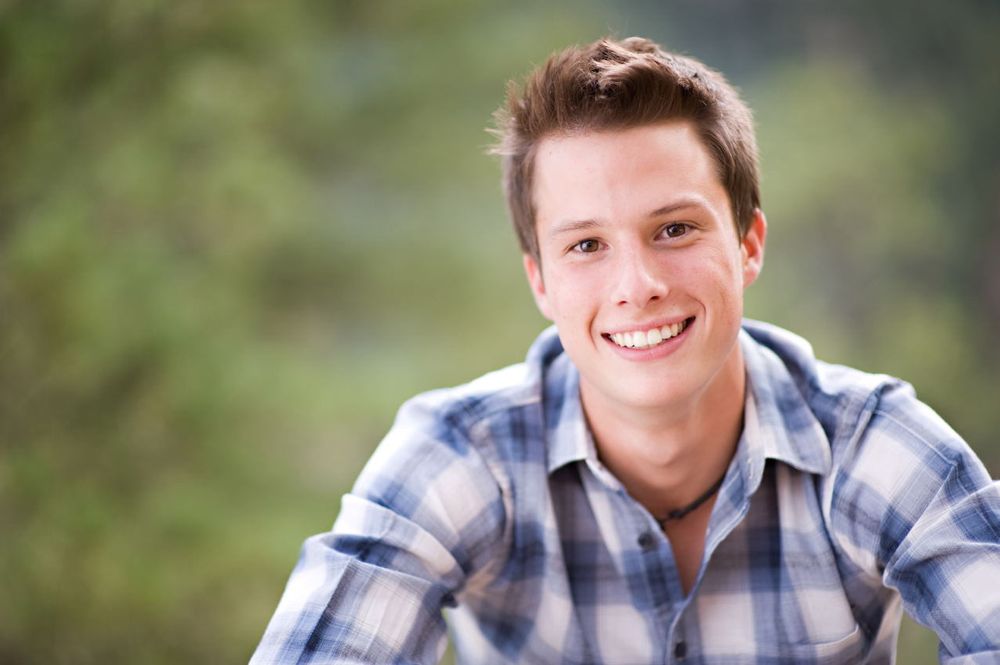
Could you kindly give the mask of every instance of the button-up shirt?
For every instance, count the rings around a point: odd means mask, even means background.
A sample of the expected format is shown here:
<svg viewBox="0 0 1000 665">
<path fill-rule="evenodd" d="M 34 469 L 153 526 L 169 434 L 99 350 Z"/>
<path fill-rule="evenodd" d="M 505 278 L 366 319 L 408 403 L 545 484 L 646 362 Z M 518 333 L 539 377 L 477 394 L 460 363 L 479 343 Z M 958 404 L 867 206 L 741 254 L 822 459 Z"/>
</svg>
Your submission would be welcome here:
<svg viewBox="0 0 1000 665">
<path fill-rule="evenodd" d="M 903 610 L 938 633 L 942 662 L 1000 663 L 1000 486 L 959 436 L 897 379 L 818 362 L 805 341 L 774 326 L 746 321 L 739 337 L 748 376 L 743 431 L 711 513 L 700 570 L 688 594 L 684 592 L 670 545 L 655 520 L 600 461 L 580 406 L 579 375 L 552 328 L 541 335 L 524 362 L 456 388 L 431 392 L 409 401 L 347 496 L 332 531 L 309 538 L 252 663 L 437 663 L 450 631 L 459 663 L 648 665 L 652 663 L 890 663 Z"/>
</svg>

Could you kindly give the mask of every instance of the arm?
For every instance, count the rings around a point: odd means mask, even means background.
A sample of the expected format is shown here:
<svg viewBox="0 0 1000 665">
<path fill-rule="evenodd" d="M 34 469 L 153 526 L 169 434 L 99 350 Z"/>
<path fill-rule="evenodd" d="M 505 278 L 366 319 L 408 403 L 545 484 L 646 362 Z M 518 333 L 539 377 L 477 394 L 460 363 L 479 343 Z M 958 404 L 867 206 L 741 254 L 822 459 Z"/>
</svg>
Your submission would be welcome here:
<svg viewBox="0 0 1000 665">
<path fill-rule="evenodd" d="M 981 466 L 962 459 L 952 467 L 937 493 L 887 562 L 884 578 L 886 585 L 900 590 L 905 611 L 917 621 L 935 631 L 940 639 L 939 653 L 943 663 L 1000 663 L 1000 490 L 997 483 L 990 484 Z"/>
<path fill-rule="evenodd" d="M 472 577 L 486 573 L 500 550 L 505 514 L 500 488 L 488 466 L 459 429 L 444 422 L 433 409 L 413 401 L 402 408 L 394 426 L 363 471 L 351 493 L 344 497 L 340 514 L 331 532 L 308 538 L 280 602 L 251 663 L 436 663 L 445 649 L 445 629 L 441 608 L 455 603 L 456 595 Z"/>
<path fill-rule="evenodd" d="M 838 473 L 834 499 L 834 535 L 855 552 L 865 552 L 869 560 L 864 567 L 880 577 L 882 585 L 899 591 L 904 610 L 917 621 L 935 631 L 940 640 L 939 655 L 943 663 L 994 663 L 1000 661 L 1000 484 L 991 480 L 984 466 L 967 445 L 934 412 L 916 400 L 908 386 L 898 386 L 883 395 Z"/>
</svg>

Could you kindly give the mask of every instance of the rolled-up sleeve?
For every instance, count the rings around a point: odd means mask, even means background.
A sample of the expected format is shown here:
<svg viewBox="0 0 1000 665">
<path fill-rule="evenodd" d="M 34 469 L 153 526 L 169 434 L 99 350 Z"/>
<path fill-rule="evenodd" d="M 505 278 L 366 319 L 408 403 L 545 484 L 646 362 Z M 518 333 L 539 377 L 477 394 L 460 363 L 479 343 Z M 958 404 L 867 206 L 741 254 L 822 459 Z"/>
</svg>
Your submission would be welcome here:
<svg viewBox="0 0 1000 665">
<path fill-rule="evenodd" d="M 939 656 L 942 663 L 1000 663 L 1000 487 L 966 443 L 928 407 L 919 402 L 905 384 L 883 394 L 862 434 L 857 437 L 838 472 L 833 501 L 833 537 L 883 584 L 899 593 L 904 609 L 913 619 L 933 630 L 940 640 Z"/>
<path fill-rule="evenodd" d="M 437 663 L 446 644 L 442 609 L 455 603 L 456 596 L 472 577 L 487 574 L 502 549 L 505 516 L 504 497 L 492 466 L 470 442 L 467 428 L 436 410 L 433 398 L 404 404 L 392 429 L 369 461 L 351 492 L 343 497 L 340 515 L 331 531 L 309 538 L 251 663 Z"/>
</svg>

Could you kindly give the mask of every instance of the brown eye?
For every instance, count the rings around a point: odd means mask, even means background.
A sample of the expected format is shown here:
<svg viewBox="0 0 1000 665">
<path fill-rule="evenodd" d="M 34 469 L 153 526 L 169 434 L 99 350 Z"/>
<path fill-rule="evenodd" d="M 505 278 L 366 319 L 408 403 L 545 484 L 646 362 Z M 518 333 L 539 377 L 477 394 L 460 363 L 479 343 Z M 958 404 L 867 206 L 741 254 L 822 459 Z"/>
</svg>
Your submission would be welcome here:
<svg viewBox="0 0 1000 665">
<path fill-rule="evenodd" d="M 668 237 L 674 238 L 682 236 L 688 231 L 688 225 L 681 223 L 668 224 L 664 229 L 664 234 Z"/>
<path fill-rule="evenodd" d="M 591 253 L 596 252 L 599 248 L 599 241 L 592 239 L 587 239 L 580 242 L 575 246 L 575 250 L 584 253 Z"/>
</svg>

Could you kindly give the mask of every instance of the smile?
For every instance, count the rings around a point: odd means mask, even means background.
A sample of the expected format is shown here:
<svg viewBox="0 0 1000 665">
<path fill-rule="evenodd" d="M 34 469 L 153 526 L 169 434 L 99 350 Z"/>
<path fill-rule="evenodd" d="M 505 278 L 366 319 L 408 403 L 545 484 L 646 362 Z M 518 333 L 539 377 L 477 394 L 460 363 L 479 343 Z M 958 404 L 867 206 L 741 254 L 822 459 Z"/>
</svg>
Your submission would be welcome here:
<svg viewBox="0 0 1000 665">
<path fill-rule="evenodd" d="M 620 333 L 612 333 L 604 335 L 617 345 L 624 348 L 645 348 L 654 347 L 671 338 L 675 337 L 685 330 L 693 318 L 688 318 L 681 322 L 650 329 L 645 331 L 639 330 Z"/>
</svg>

